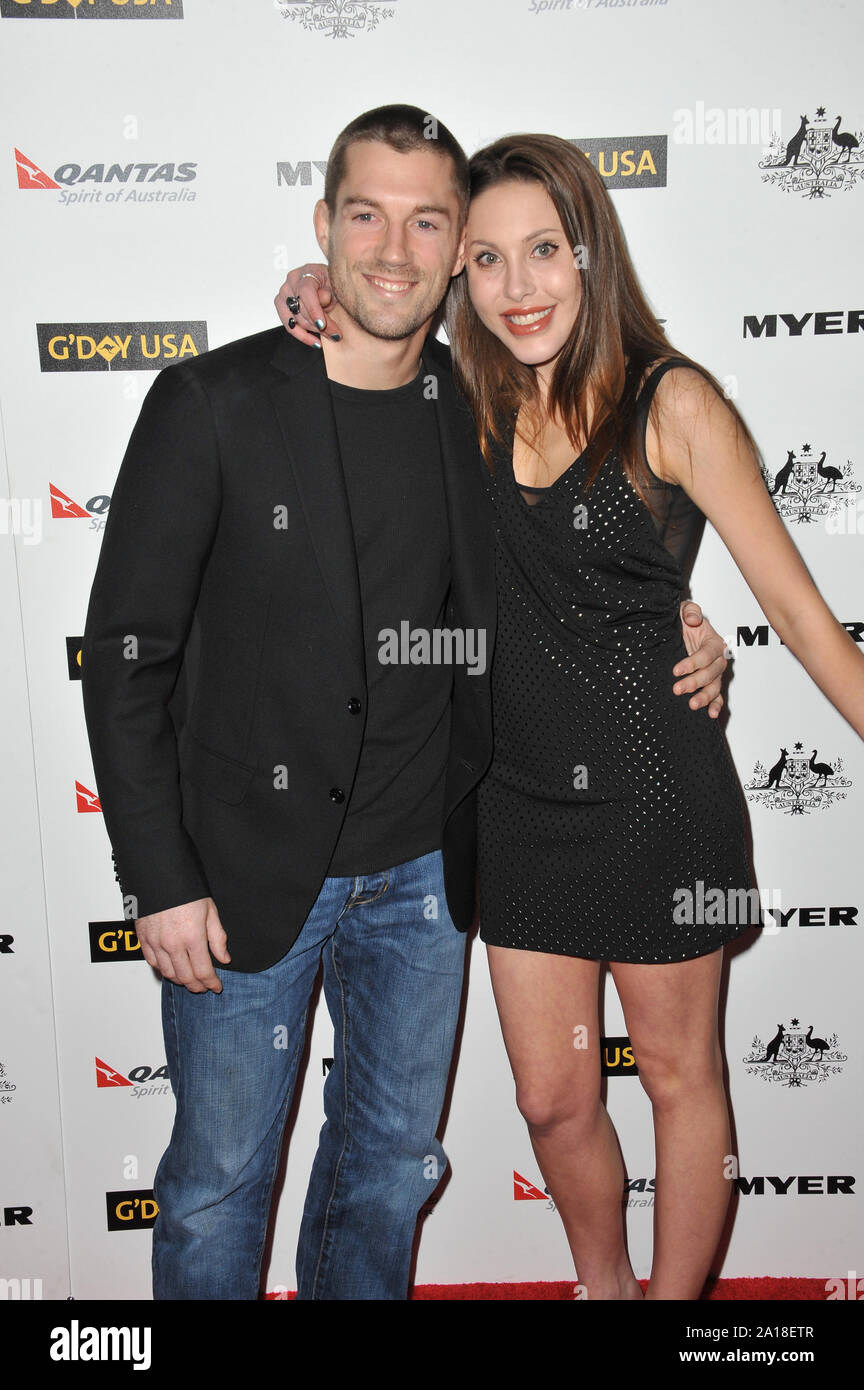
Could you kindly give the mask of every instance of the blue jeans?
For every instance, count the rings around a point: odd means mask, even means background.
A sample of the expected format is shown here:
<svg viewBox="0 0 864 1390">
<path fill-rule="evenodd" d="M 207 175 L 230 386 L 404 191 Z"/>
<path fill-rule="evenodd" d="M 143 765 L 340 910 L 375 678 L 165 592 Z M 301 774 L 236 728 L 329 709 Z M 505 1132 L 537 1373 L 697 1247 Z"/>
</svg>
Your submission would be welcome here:
<svg viewBox="0 0 864 1390">
<path fill-rule="evenodd" d="M 406 1299 L 417 1213 L 436 1187 L 448 1161 L 436 1136 L 451 1061 L 464 970 L 466 935 L 455 929 L 446 906 L 440 850 L 379 873 L 326 879 L 296 942 L 276 965 L 255 974 L 216 969 L 224 990 L 194 994 L 181 985 L 162 980 L 162 1016 L 168 1068 L 177 1107 L 171 1139 L 157 1169 L 153 1190 L 160 1210 L 153 1229 L 153 1275 L 155 1299 L 255 1300 L 277 1163 L 305 1037 L 310 993 L 323 958 L 323 988 L 335 1032 L 333 1065 L 323 1086 L 325 1119 L 307 1191 L 297 1253 L 298 1299 Z"/>
</svg>

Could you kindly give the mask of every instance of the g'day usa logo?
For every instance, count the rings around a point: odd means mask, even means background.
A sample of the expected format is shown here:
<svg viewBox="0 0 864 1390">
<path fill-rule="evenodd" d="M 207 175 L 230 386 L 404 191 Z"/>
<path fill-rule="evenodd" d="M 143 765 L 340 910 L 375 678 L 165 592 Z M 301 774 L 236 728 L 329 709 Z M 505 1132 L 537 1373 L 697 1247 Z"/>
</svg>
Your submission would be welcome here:
<svg viewBox="0 0 864 1390">
<path fill-rule="evenodd" d="M 125 323 L 40 323 L 36 325 L 41 372 L 156 371 L 173 362 L 208 351 L 207 321 L 152 321 Z"/>
<path fill-rule="evenodd" d="M 153 1225 L 159 1210 L 152 1189 L 106 1192 L 106 1201 L 107 1231 L 125 1231 L 137 1229 L 150 1229 Z"/>
<path fill-rule="evenodd" d="M 630 137 L 596 137 L 570 140 L 586 157 L 597 170 L 608 188 L 638 188 L 665 187 L 667 183 L 667 163 L 668 137 L 664 135 L 639 135 Z"/>
<path fill-rule="evenodd" d="M 46 19 L 183 19 L 183 0 L 0 0 L 0 18 Z"/>
<path fill-rule="evenodd" d="M 187 203 L 196 200 L 196 191 L 187 186 L 197 179 L 197 161 L 158 160 L 146 161 L 65 161 L 57 165 L 52 175 L 16 147 L 14 151 L 18 188 L 24 191 L 55 191 L 60 194 L 56 201 L 63 206 L 100 203 Z"/>
</svg>

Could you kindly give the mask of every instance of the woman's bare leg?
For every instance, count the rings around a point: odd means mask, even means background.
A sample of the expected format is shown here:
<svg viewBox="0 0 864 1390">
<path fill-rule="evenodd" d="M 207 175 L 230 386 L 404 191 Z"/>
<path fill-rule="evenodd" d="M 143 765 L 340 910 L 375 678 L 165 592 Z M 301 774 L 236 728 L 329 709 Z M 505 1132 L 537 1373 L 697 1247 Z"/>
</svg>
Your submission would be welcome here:
<svg viewBox="0 0 864 1390">
<path fill-rule="evenodd" d="M 623 1010 L 641 1082 L 653 1104 L 656 1162 L 653 1265 L 646 1298 L 650 1300 L 698 1300 L 719 1241 L 732 1190 L 725 1163 L 732 1144 L 717 1027 L 717 1006 L 723 949 L 694 960 L 668 964 L 610 964 Z"/>
<path fill-rule="evenodd" d="M 600 1044 L 598 1014 L 599 963 L 579 958 L 491 946 L 487 947 L 494 992 L 505 1043 L 515 1080 L 517 1105 L 527 1122 L 532 1145 L 549 1191 L 562 1218 L 579 1279 L 590 1300 L 635 1299 L 643 1297 L 626 1252 L 623 1209 L 624 1171 L 616 1136 L 600 1095 Z"/>
</svg>

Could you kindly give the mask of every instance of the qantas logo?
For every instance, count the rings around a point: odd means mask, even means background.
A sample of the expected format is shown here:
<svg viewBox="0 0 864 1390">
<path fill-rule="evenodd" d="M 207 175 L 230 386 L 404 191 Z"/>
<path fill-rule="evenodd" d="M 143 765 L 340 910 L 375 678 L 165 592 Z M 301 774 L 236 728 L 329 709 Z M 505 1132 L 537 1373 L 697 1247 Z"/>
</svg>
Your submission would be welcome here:
<svg viewBox="0 0 864 1390">
<path fill-rule="evenodd" d="M 59 487 L 49 482 L 49 493 L 52 518 L 60 520 L 67 519 L 85 519 L 90 521 L 89 529 L 100 532 L 104 529 L 111 500 L 110 495 L 97 494 L 90 498 L 83 506 L 62 491 Z"/>
<path fill-rule="evenodd" d="M 25 155 L 16 148 L 15 155 L 19 189 L 59 189 L 61 185 L 54 180 Z"/>
<path fill-rule="evenodd" d="M 514 1200 L 534 1200 L 549 1201 L 548 1194 L 541 1190 L 514 1170 L 513 1175 L 513 1182 L 514 1188 L 513 1192 Z"/>
<path fill-rule="evenodd" d="M 88 518 L 90 514 L 88 510 L 82 507 L 53 484 L 49 484 L 49 488 L 52 517 L 59 519 L 82 518 Z"/>
<path fill-rule="evenodd" d="M 76 779 L 75 785 L 76 793 L 77 811 L 80 813 L 93 812 L 97 812 L 101 813 L 102 809 L 98 795 L 88 789 Z"/>
<path fill-rule="evenodd" d="M 97 1056 L 95 1060 L 96 1072 L 96 1083 L 98 1088 L 131 1087 L 133 1083 Z"/>
<path fill-rule="evenodd" d="M 95 1057 L 96 1081 L 97 1088 L 129 1088 L 134 1099 L 167 1094 L 171 1091 L 166 1062 L 155 1068 L 143 1064 L 133 1067 L 126 1076 L 98 1057 Z"/>
</svg>

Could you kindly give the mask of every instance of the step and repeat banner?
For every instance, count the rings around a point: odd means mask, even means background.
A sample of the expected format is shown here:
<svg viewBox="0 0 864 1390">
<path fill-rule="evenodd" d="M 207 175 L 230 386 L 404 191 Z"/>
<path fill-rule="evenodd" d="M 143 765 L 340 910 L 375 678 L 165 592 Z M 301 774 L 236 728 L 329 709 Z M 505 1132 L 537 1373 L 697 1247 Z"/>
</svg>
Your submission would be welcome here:
<svg viewBox="0 0 864 1390">
<path fill-rule="evenodd" d="M 837 618 L 864 641 L 864 442 L 859 411 L 864 309 L 860 254 L 864 190 L 864 102 L 857 62 L 864 26 L 858 6 L 826 0 L 470 0 L 0 0 L 2 331 L 0 345 L 3 475 L 0 538 L 3 795 L 0 805 L 0 1295 L 7 1297 L 148 1299 L 154 1171 L 169 1135 L 174 1109 L 160 1028 L 159 986 L 124 915 L 90 760 L 81 703 L 79 643 L 115 476 L 144 395 L 160 368 L 277 323 L 271 301 L 286 268 L 318 255 L 310 224 L 334 136 L 362 109 L 405 100 L 443 118 L 469 151 L 507 131 L 548 131 L 573 140 L 607 180 L 650 301 L 676 347 L 706 364 L 741 409 L 758 442 L 776 507 Z M 728 735 L 749 808 L 765 926 L 732 949 L 723 994 L 723 1035 L 734 1118 L 732 1215 L 716 1274 L 848 1277 L 861 1266 L 862 1041 L 864 748 L 770 628 L 716 535 L 707 531 L 691 586 L 732 653 Z M 423 1225 L 417 1283 L 571 1279 L 569 1250 L 518 1113 L 480 942 L 472 945 L 465 1022 L 445 1137 L 453 1174 Z M 649 1272 L 655 1179 L 650 1106 L 641 1088 L 614 988 L 608 978 L 604 1020 L 607 1102 L 626 1157 L 629 1241 L 638 1277 Z M 283 1164 L 265 1282 L 271 1293 L 293 1289 L 296 1234 L 319 1127 L 333 1029 L 319 1001 L 297 1115 Z"/>
</svg>

